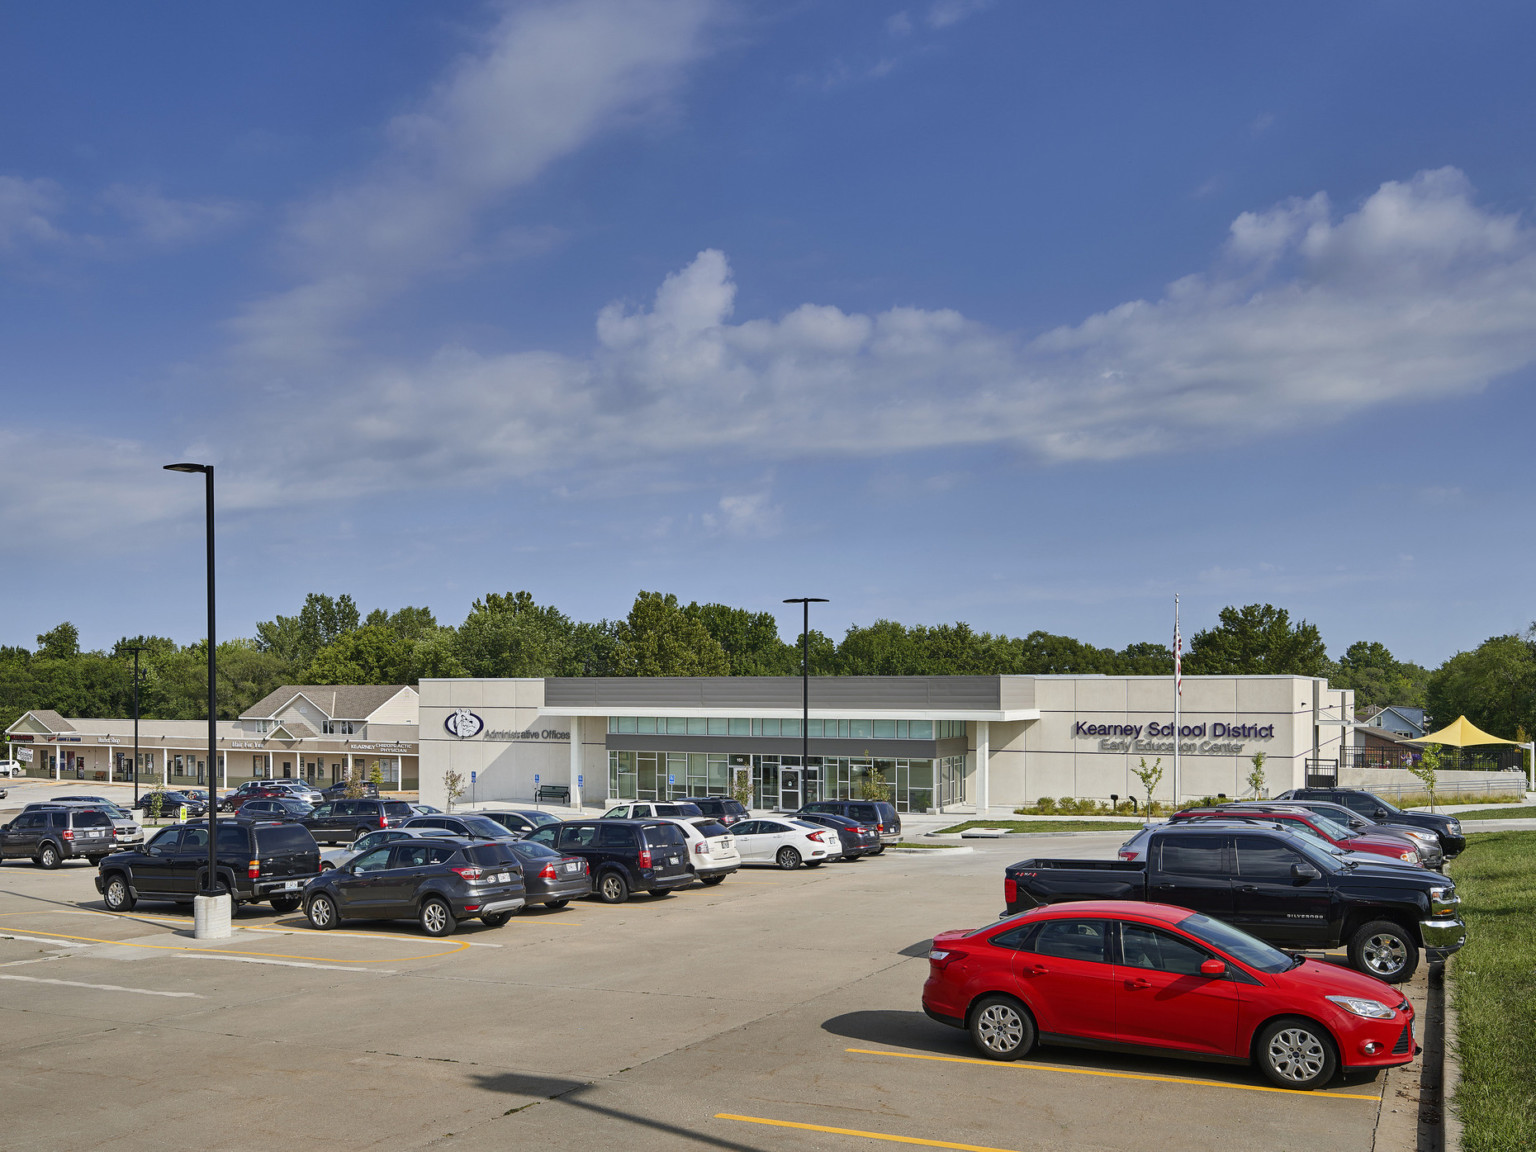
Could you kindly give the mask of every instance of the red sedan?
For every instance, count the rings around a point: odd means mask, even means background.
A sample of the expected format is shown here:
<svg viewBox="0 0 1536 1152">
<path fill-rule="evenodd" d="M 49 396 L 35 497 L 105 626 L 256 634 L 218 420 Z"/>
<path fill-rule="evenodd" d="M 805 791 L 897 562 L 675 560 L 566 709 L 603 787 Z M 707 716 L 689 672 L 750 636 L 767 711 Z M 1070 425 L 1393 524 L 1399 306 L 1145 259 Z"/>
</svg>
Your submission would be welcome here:
<svg viewBox="0 0 1536 1152">
<path fill-rule="evenodd" d="M 1040 1042 L 1257 1065 L 1272 1083 L 1306 1091 L 1327 1085 L 1341 1069 L 1376 1069 L 1409 1063 L 1415 1055 L 1412 1007 L 1395 988 L 1353 970 L 1291 956 L 1224 923 L 1180 907 L 1099 900 L 1044 906 L 980 929 L 944 932 L 933 939 L 922 1005 L 930 1018 L 969 1031 L 980 1054 L 999 1061 L 1021 1058 Z"/>
<path fill-rule="evenodd" d="M 1246 804 L 1240 807 L 1216 807 L 1189 809 L 1174 813 L 1169 822 L 1215 817 L 1243 816 L 1298 825 L 1343 851 L 1365 853 L 1386 857 L 1393 862 L 1415 865 L 1421 865 L 1421 856 L 1415 844 L 1408 838 L 1380 830 L 1357 833 L 1336 823 L 1328 818 L 1303 809 L 1282 806 L 1264 807 L 1253 804 Z"/>
</svg>

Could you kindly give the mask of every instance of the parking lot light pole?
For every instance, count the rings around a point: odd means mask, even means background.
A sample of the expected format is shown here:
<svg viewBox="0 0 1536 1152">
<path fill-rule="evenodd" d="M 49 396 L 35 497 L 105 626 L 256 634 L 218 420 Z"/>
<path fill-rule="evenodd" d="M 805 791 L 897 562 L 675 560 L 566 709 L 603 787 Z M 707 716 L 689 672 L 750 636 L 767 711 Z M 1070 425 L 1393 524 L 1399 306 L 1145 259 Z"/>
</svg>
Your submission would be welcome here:
<svg viewBox="0 0 1536 1152">
<path fill-rule="evenodd" d="M 809 604 L 830 602 L 825 598 L 804 597 L 802 598 L 786 598 L 783 602 L 787 604 L 800 603 L 803 607 L 802 650 L 802 739 L 801 794 L 802 806 L 805 802 L 809 764 L 808 746 L 809 742 L 808 725 L 809 639 Z"/>
<path fill-rule="evenodd" d="M 218 881 L 216 846 L 217 836 L 217 708 L 215 598 L 214 469 L 212 465 L 185 462 L 164 466 L 169 471 L 204 474 L 205 480 L 207 620 L 208 763 L 208 868 L 205 888 L 194 897 L 195 939 L 231 937 L 232 895 L 220 888 Z"/>
<path fill-rule="evenodd" d="M 139 801 L 139 737 L 140 703 L 139 695 L 140 677 L 139 661 L 141 653 L 148 650 L 145 646 L 134 646 L 130 649 L 134 657 L 133 680 L 134 737 L 132 771 L 134 790 L 133 808 L 137 809 Z"/>
</svg>

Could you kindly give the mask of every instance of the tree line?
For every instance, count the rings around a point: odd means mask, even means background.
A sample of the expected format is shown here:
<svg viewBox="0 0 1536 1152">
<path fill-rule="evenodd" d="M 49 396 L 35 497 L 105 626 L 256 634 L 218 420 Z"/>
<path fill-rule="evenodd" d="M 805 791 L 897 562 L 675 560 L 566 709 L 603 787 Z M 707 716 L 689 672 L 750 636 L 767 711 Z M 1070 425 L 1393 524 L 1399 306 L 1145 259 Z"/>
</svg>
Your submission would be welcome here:
<svg viewBox="0 0 1536 1152">
<path fill-rule="evenodd" d="M 364 616 L 350 595 L 309 594 L 296 614 L 260 622 L 254 635 L 218 645 L 218 711 L 231 719 L 281 684 L 413 684 L 431 677 L 794 675 L 800 672 L 802 636 L 784 642 L 773 614 L 719 604 L 682 603 L 672 594 L 641 591 L 623 619 L 581 622 L 521 591 L 479 597 L 459 625 L 441 624 L 428 608 L 373 609 Z M 1214 625 L 1192 635 L 1184 660 L 1185 674 L 1321 674 L 1337 686 L 1355 689 L 1358 709 L 1390 704 L 1426 707 L 1438 721 L 1464 714 L 1496 735 L 1536 731 L 1536 625 L 1524 634 L 1494 637 L 1432 670 L 1398 659 L 1380 642 L 1358 640 L 1333 661 L 1316 626 L 1268 603 L 1222 608 Z M 81 651 L 76 626 L 67 622 L 37 636 L 37 648 L 0 647 L 0 712 L 9 724 L 27 709 L 48 708 L 74 716 L 127 716 L 132 714 L 132 649 L 141 648 L 140 710 L 146 718 L 197 719 L 206 717 L 206 642 L 183 645 L 163 636 L 122 637 L 110 651 Z M 965 623 L 911 626 L 881 620 L 849 628 L 839 641 L 812 628 L 808 638 L 812 675 L 1170 674 L 1174 665 L 1170 645 L 1142 641 L 1117 650 L 1038 630 L 1020 638 L 974 630 Z"/>
</svg>

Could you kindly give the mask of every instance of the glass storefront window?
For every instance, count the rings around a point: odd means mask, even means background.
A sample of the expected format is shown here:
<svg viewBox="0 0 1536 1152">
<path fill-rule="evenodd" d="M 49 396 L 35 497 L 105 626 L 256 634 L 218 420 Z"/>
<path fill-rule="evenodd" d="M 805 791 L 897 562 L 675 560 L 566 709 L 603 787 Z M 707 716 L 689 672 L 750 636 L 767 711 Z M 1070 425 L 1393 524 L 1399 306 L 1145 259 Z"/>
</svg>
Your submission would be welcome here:
<svg viewBox="0 0 1536 1152">
<path fill-rule="evenodd" d="M 870 720 L 852 719 L 849 723 L 849 738 L 858 739 L 872 739 L 874 735 L 874 722 Z"/>
<path fill-rule="evenodd" d="M 665 721 L 665 733 L 669 735 L 686 735 L 688 730 L 688 723 L 686 718 L 676 717 L 667 717 Z M 658 728 L 663 721 L 658 719 Z"/>
<path fill-rule="evenodd" d="M 725 718 L 709 718 L 707 722 L 707 734 L 712 735 L 726 735 L 728 722 Z"/>
<path fill-rule="evenodd" d="M 751 724 L 749 720 L 742 718 L 731 718 L 728 722 L 729 735 L 736 736 L 747 736 L 751 734 Z"/>
<path fill-rule="evenodd" d="M 686 723 L 687 734 L 692 735 L 703 735 L 707 734 L 706 721 L 704 718 L 687 718 Z"/>
<path fill-rule="evenodd" d="M 656 718 L 652 717 L 639 717 L 637 720 L 637 730 L 638 734 L 642 734 L 653 735 L 657 733 Z"/>
<path fill-rule="evenodd" d="M 933 739 L 933 722 L 925 720 L 914 720 L 908 722 L 908 730 L 910 738 L 914 739 L 929 740 Z"/>
<path fill-rule="evenodd" d="M 873 720 L 874 738 L 879 739 L 894 739 L 896 735 L 896 722 L 892 720 Z"/>
</svg>

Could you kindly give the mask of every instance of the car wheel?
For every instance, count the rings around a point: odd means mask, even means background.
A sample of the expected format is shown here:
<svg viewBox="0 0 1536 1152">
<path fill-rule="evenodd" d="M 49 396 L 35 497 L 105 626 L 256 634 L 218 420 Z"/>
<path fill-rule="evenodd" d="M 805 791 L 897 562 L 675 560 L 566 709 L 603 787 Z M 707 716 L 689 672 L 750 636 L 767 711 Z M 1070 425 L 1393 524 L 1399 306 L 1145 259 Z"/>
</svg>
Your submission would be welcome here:
<svg viewBox="0 0 1536 1152">
<path fill-rule="evenodd" d="M 1348 954 L 1351 965 L 1360 971 L 1388 983 L 1402 983 L 1410 979 L 1416 970 L 1419 959 L 1419 949 L 1410 934 L 1393 922 L 1377 921 L 1366 924 L 1355 933 L 1348 945 Z"/>
<path fill-rule="evenodd" d="M 779 868 L 786 870 L 792 870 L 798 868 L 801 864 L 801 857 L 798 851 L 791 847 L 784 847 L 777 853 L 776 862 Z"/>
<path fill-rule="evenodd" d="M 706 886 L 715 886 L 721 884 L 724 880 L 726 876 L 720 875 L 701 878 L 701 883 Z"/>
<path fill-rule="evenodd" d="M 306 908 L 306 916 L 311 926 L 318 930 L 327 930 L 335 927 L 338 919 L 336 906 L 331 896 L 321 893 L 311 897 Z"/>
<path fill-rule="evenodd" d="M 422 929 L 428 936 L 439 937 L 446 936 L 454 932 L 457 926 L 450 907 L 439 897 L 430 897 L 422 904 L 419 915 L 419 922 Z"/>
<path fill-rule="evenodd" d="M 335 867 L 334 862 L 330 861 L 322 860 L 320 866 L 321 871 L 332 869 Z"/>
<path fill-rule="evenodd" d="M 629 896 L 629 887 L 624 877 L 617 872 L 611 871 L 601 877 L 597 886 L 597 895 L 602 902 L 612 904 L 619 904 L 625 902 Z"/>
<path fill-rule="evenodd" d="M 120 873 L 114 873 L 106 879 L 104 891 L 104 901 L 108 910 L 114 912 L 129 912 L 135 907 L 136 899 L 125 877 Z"/>
<path fill-rule="evenodd" d="M 546 902 L 545 906 L 552 909 L 563 909 L 570 903 L 569 899 L 560 899 Z"/>
<path fill-rule="evenodd" d="M 51 844 L 45 844 L 40 851 L 38 862 L 44 869 L 58 869 L 62 863 L 62 858 L 57 848 Z"/>
<path fill-rule="evenodd" d="M 277 914 L 284 915 L 294 912 L 301 904 L 301 897 L 274 897 L 270 902 L 273 909 Z"/>
<path fill-rule="evenodd" d="M 1017 1059 L 1027 1054 L 1035 1044 L 1036 1031 L 1033 1019 L 1017 1000 L 1003 996 L 989 996 L 982 999 L 972 1010 L 969 1026 L 974 1045 L 982 1055 L 990 1059 L 1007 1061 Z"/>
<path fill-rule="evenodd" d="M 1309 1090 L 1322 1087 L 1332 1080 L 1337 1069 L 1337 1058 L 1333 1042 L 1326 1030 L 1312 1021 L 1297 1017 L 1286 1017 L 1272 1022 L 1261 1031 L 1256 1042 L 1256 1058 L 1265 1077 L 1276 1086 L 1297 1090 Z"/>
<path fill-rule="evenodd" d="M 673 894 L 671 890 L 649 890 L 648 895 L 653 898 L 662 898 L 671 896 Z"/>
<path fill-rule="evenodd" d="M 373 829 L 365 828 L 359 828 L 354 830 L 354 841 L 374 830 Z"/>
<path fill-rule="evenodd" d="M 512 916 L 512 912 L 508 911 L 488 914 L 481 916 L 482 923 L 491 928 L 497 928 L 506 924 Z"/>
</svg>

